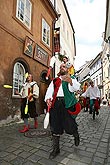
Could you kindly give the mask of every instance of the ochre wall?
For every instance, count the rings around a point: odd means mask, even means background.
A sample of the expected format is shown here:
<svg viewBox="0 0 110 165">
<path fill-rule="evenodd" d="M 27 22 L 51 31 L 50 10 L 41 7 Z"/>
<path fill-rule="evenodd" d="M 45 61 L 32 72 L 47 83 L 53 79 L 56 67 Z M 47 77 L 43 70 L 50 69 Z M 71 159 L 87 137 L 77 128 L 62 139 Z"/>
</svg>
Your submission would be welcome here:
<svg viewBox="0 0 110 165">
<path fill-rule="evenodd" d="M 24 48 L 25 37 L 27 36 L 31 38 L 36 43 L 45 50 L 48 54 L 50 57 L 52 54 L 52 23 L 55 18 L 55 15 L 53 11 L 53 14 L 51 13 L 50 6 L 48 8 L 46 5 L 42 0 L 32 0 L 33 7 L 32 22 L 32 28 L 30 32 L 15 16 L 16 6 L 16 0 L 0 0 L 0 15 L 2 19 L 0 19 L 0 92 L 0 106 L 1 104 L 0 111 L 0 120 L 6 118 L 10 115 L 14 115 L 17 109 L 19 109 L 20 105 L 20 99 L 16 98 L 12 96 L 12 89 L 7 89 L 3 88 L 3 85 L 6 84 L 12 85 L 13 79 L 13 69 L 14 65 L 17 60 L 21 60 L 27 65 L 28 69 L 33 75 L 35 81 L 37 81 L 40 88 L 40 97 L 38 101 L 37 102 L 38 110 L 39 114 L 43 113 L 43 110 L 45 106 L 44 99 L 44 97 L 48 84 L 44 83 L 40 81 L 40 75 L 43 70 L 47 70 L 49 66 L 46 66 L 30 57 L 25 55 L 23 52 Z M 41 19 L 42 17 L 46 19 L 51 28 L 50 42 L 50 48 L 47 47 L 41 40 Z"/>
</svg>

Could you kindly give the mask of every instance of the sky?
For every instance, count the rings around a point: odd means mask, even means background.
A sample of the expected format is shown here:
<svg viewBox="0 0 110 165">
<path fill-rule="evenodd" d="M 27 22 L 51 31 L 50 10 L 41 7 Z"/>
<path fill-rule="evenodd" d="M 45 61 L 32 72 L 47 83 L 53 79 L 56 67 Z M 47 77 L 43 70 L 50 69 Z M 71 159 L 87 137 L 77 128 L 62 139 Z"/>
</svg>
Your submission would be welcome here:
<svg viewBox="0 0 110 165">
<path fill-rule="evenodd" d="M 103 40 L 102 35 L 105 30 L 106 11 L 106 0 L 65 0 L 66 5 L 72 22 L 75 33 L 76 49 L 76 55 L 74 65 L 75 69 L 78 70 L 85 62 L 95 58 L 102 50 L 102 45 L 101 47 Z"/>
</svg>

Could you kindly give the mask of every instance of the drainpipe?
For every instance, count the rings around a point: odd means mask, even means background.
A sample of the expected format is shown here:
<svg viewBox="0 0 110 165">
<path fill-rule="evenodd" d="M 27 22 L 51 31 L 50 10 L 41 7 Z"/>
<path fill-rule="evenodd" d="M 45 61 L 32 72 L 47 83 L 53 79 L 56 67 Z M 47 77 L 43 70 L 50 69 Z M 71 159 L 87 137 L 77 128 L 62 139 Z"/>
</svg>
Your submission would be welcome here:
<svg viewBox="0 0 110 165">
<path fill-rule="evenodd" d="M 55 56 L 54 47 L 54 36 L 55 24 L 57 20 L 58 22 L 58 20 L 61 15 L 62 14 L 58 14 L 58 19 L 57 17 L 54 21 L 53 19 L 52 26 L 52 56 Z M 52 70 L 52 77 L 55 77 L 55 63 L 54 66 Z M 56 11 L 56 0 L 54 0 L 54 7 Z"/>
</svg>

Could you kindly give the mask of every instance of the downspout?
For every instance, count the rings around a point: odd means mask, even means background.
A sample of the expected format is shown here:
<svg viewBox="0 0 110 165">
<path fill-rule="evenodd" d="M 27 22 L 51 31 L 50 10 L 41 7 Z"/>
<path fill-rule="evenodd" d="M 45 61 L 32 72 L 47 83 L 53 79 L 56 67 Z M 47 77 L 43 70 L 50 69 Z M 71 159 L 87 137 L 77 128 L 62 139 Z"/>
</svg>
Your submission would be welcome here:
<svg viewBox="0 0 110 165">
<path fill-rule="evenodd" d="M 52 56 L 55 56 L 54 47 L 54 33 L 56 20 L 53 20 L 52 25 Z M 54 66 L 52 70 L 52 77 L 55 77 L 55 63 Z"/>
<path fill-rule="evenodd" d="M 54 21 L 53 19 L 52 26 L 52 56 L 55 56 L 54 47 L 54 34 L 55 26 L 56 20 L 57 22 L 60 16 L 58 13 L 58 19 L 57 17 Z M 52 77 L 55 77 L 55 63 L 54 66 L 52 70 Z M 56 11 L 56 0 L 54 0 L 54 7 Z"/>
</svg>

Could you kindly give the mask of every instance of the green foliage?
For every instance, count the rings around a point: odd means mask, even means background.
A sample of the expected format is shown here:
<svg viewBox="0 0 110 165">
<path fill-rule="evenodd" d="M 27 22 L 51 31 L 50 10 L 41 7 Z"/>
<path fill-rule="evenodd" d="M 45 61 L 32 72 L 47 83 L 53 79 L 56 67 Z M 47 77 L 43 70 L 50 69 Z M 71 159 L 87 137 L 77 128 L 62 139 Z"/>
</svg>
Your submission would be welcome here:
<svg viewBox="0 0 110 165">
<path fill-rule="evenodd" d="M 62 63 L 63 59 L 64 55 L 63 55 L 59 53 L 58 56 L 58 58 Z"/>
</svg>

